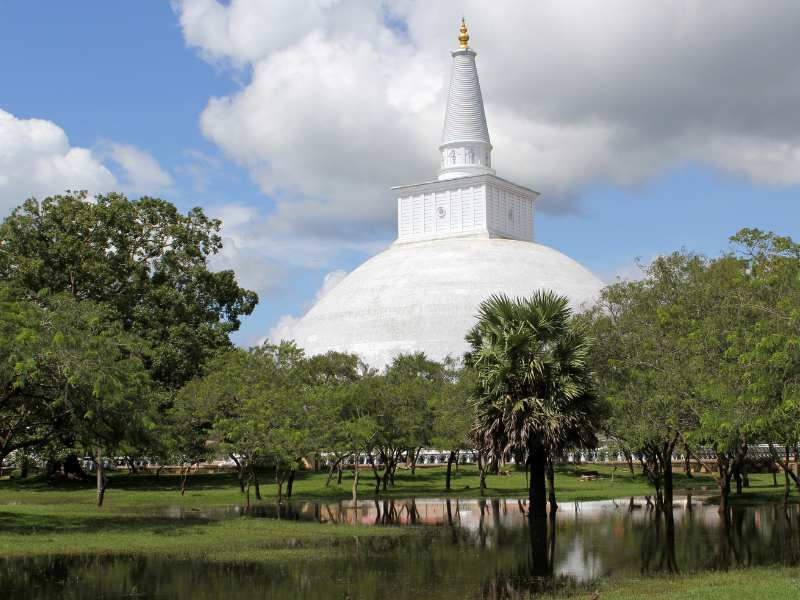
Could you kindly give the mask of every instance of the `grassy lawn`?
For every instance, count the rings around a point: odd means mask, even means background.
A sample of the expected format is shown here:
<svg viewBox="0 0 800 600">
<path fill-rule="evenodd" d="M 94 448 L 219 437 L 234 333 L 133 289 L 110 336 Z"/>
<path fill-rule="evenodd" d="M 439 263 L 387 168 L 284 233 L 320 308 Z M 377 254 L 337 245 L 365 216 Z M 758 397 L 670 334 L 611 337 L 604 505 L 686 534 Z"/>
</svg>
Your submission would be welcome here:
<svg viewBox="0 0 800 600">
<path fill-rule="evenodd" d="M 145 516 L 135 513 L 97 511 L 83 504 L 26 505 L 0 505 L 0 556 L 31 556 L 47 554 L 90 554 L 161 555 L 175 559 L 188 559 L 232 563 L 244 563 L 305 558 L 324 558 L 331 552 L 348 549 L 364 538 L 396 538 L 414 533 L 409 529 L 391 527 L 381 528 L 362 526 L 339 527 L 332 525 L 292 521 L 248 518 L 212 521 L 198 517 L 176 518 L 161 516 Z"/>
<path fill-rule="evenodd" d="M 606 582 L 598 588 L 599 595 L 598 600 L 795 600 L 800 597 L 800 570 L 789 568 L 754 568 L 736 571 L 703 573 L 689 576 L 668 578 L 660 577 L 622 582 Z M 585 600 L 592 595 L 585 592 L 569 596 L 570 600 Z"/>
<path fill-rule="evenodd" d="M 130 475 L 111 474 L 105 510 L 133 507 L 151 507 L 171 505 L 188 506 L 213 506 L 243 504 L 243 498 L 232 473 L 193 475 L 190 479 L 185 496 L 179 494 L 179 477 L 172 475 Z M 614 469 L 608 465 L 578 467 L 566 466 L 557 469 L 556 485 L 559 501 L 582 501 L 646 495 L 653 492 L 643 475 L 631 475 L 626 468 Z M 478 473 L 474 466 L 462 466 L 453 480 L 451 493 L 444 492 L 444 467 L 418 468 L 415 476 L 408 470 L 398 470 L 395 486 L 380 492 L 379 497 L 429 497 L 480 498 Z M 0 502 L 13 502 L 27 504 L 63 503 L 91 505 L 94 501 L 93 481 L 47 481 L 37 478 L 0 481 Z M 327 475 L 323 473 L 299 473 L 294 485 L 294 500 L 334 500 L 350 498 L 352 475 L 346 472 L 341 486 L 333 480 L 330 486 L 325 485 Z M 527 497 L 525 472 L 511 470 L 509 475 L 488 476 L 486 497 Z M 676 472 L 675 477 L 676 495 L 691 490 L 697 494 L 715 494 L 717 489 L 712 476 L 696 474 L 693 479 Z M 762 500 L 782 498 L 783 486 L 773 487 L 771 475 L 751 475 L 751 488 L 746 489 L 746 498 Z M 358 494 L 363 498 L 374 498 L 375 485 L 371 471 L 362 469 Z M 264 474 L 261 487 L 264 500 L 274 499 L 277 492 L 276 485 Z M 593 481 L 581 481 L 579 474 L 582 469 L 600 471 L 601 478 Z"/>
</svg>

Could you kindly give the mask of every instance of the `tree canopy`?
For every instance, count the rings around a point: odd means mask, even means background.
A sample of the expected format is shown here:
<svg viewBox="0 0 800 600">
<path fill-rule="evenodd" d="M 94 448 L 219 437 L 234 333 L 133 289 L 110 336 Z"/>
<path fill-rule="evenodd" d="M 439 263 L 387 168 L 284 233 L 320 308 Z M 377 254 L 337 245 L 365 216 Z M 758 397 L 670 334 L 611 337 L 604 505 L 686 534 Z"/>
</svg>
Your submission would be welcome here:
<svg viewBox="0 0 800 600">
<path fill-rule="evenodd" d="M 258 301 L 257 294 L 239 287 L 232 271 L 210 271 L 208 258 L 221 250 L 220 221 L 208 218 L 199 207 L 182 214 L 172 203 L 156 198 L 144 197 L 132 201 L 117 192 L 88 199 L 85 192 L 74 192 L 38 200 L 30 199 L 11 213 L 0 226 L 0 277 L 32 300 L 43 290 L 68 293 L 78 300 L 90 300 L 108 306 L 109 317 L 121 322 L 123 329 L 148 341 L 150 348 L 147 364 L 153 379 L 174 390 L 198 373 L 203 361 L 221 348 L 230 347 L 229 334 L 238 329 L 241 316 L 250 314 Z"/>
</svg>

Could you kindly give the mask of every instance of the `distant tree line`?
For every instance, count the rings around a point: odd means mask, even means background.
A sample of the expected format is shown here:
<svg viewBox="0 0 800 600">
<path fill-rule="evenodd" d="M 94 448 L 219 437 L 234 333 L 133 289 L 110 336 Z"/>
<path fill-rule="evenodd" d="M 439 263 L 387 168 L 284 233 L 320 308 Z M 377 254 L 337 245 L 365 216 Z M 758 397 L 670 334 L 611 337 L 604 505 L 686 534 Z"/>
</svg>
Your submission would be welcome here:
<svg viewBox="0 0 800 600">
<path fill-rule="evenodd" d="M 639 465 L 654 487 L 658 507 L 672 504 L 672 458 L 675 453 L 713 455 L 723 512 L 734 484 L 739 491 L 746 482 L 749 446 L 768 443 L 772 461 L 800 490 L 800 480 L 791 466 L 800 445 L 800 247 L 787 237 L 745 229 L 732 238 L 733 251 L 713 259 L 683 251 L 658 258 L 642 269 L 642 279 L 610 284 L 587 312 L 574 314 L 565 298 L 542 290 L 526 298 L 490 297 L 480 306 L 467 355 L 439 363 L 420 353 L 397 356 L 382 372 L 370 369 L 354 355 L 334 352 L 310 357 L 290 341 L 247 349 L 233 347 L 229 336 L 258 303 L 256 294 L 239 286 L 232 271 L 211 271 L 207 260 L 221 249 L 220 224 L 195 208 L 183 215 L 167 201 L 145 197 L 134 201 L 116 193 L 89 200 L 83 192 L 24 202 L 0 226 L 0 465 L 11 456 L 22 472 L 33 458 L 50 475 L 80 473 L 77 456 L 91 456 L 96 469 L 98 505 L 102 505 L 108 480 L 103 466 L 107 457 L 126 457 L 133 471 L 138 458 L 181 466 L 181 492 L 193 467 L 214 457 L 233 461 L 242 494 L 259 499 L 265 476 L 275 481 L 278 498 L 291 497 L 298 470 L 326 465 L 331 480 L 362 460 L 367 464 L 352 470 L 352 493 L 355 501 L 361 476 L 372 480 L 376 495 L 393 485 L 398 467 L 415 470 L 422 448 L 435 448 L 447 454 L 447 490 L 461 451 L 477 452 L 481 488 L 502 461 L 512 461 L 530 473 L 530 513 L 540 515 L 556 507 L 554 465 L 570 451 L 611 445 Z"/>
<path fill-rule="evenodd" d="M 642 280 L 616 283 L 605 288 L 596 307 L 581 319 L 587 320 L 595 343 L 591 358 L 599 395 L 610 404 L 610 413 L 600 429 L 629 455 L 635 454 L 655 488 L 657 504 L 672 505 L 672 457 L 677 448 L 688 458 L 700 448 L 714 459 L 720 496 L 720 511 L 726 512 L 733 482 L 740 493 L 749 467 L 748 446 L 767 443 L 774 463 L 784 472 L 787 497 L 791 480 L 800 491 L 797 471 L 791 468 L 790 457 L 796 461 L 800 439 L 800 246 L 789 238 L 745 228 L 731 238 L 733 251 L 713 259 L 683 251 L 657 258 L 643 272 Z"/>
</svg>

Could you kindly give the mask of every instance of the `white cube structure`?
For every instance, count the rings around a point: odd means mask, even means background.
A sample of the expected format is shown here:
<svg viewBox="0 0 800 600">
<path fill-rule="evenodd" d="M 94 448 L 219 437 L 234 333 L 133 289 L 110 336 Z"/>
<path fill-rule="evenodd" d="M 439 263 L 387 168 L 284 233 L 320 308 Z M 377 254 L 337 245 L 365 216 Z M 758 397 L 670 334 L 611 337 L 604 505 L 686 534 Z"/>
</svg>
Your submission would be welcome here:
<svg viewBox="0 0 800 600">
<path fill-rule="evenodd" d="M 490 174 L 484 174 L 392 188 L 398 193 L 398 243 L 446 237 L 477 236 L 533 241 L 533 203 L 538 193 Z"/>
</svg>

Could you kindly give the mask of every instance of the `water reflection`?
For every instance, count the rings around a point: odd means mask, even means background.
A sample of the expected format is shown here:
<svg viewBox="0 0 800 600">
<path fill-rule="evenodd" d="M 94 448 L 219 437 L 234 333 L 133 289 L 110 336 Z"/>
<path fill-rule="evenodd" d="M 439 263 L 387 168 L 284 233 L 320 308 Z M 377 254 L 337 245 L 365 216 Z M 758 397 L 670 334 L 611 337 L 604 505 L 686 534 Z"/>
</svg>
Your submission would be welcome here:
<svg viewBox="0 0 800 600">
<path fill-rule="evenodd" d="M 621 501 L 564 503 L 556 513 L 544 518 L 530 518 L 524 500 L 371 500 L 358 502 L 310 503 L 254 506 L 247 514 L 256 517 L 322 521 L 337 524 L 400 525 L 418 526 L 418 536 L 339 541 L 333 558 L 311 564 L 300 561 L 244 567 L 230 567 L 126 557 L 53 557 L 19 560 L 0 560 L 0 590 L 10 590 L 7 597 L 26 599 L 53 598 L 144 597 L 204 600 L 208 598 L 371 598 L 392 599 L 433 598 L 481 598 L 511 600 L 569 588 L 585 588 L 601 577 L 630 578 L 660 573 L 680 574 L 707 569 L 726 569 L 769 564 L 800 565 L 800 507 L 771 505 L 735 508 L 721 517 L 716 507 L 691 498 L 679 500 L 672 511 L 655 511 L 644 497 Z M 243 508 L 175 512 L 175 518 L 236 518 L 244 515 Z"/>
</svg>

